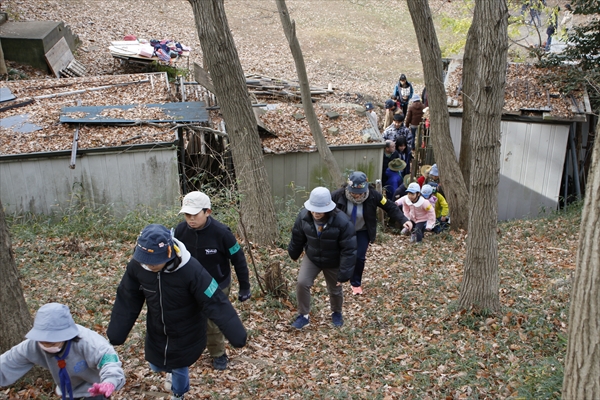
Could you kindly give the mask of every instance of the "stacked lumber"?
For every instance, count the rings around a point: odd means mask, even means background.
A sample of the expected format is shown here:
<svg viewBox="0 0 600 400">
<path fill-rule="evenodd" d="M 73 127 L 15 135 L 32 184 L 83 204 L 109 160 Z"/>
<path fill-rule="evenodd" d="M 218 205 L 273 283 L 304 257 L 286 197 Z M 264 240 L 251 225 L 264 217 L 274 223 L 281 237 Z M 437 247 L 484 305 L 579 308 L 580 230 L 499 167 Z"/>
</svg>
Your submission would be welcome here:
<svg viewBox="0 0 600 400">
<path fill-rule="evenodd" d="M 59 70 L 59 75 L 61 78 L 70 77 L 82 77 L 86 75 L 86 70 L 85 66 L 80 63 L 76 60 L 72 60 L 68 65 L 68 66 L 63 69 Z"/>
<path fill-rule="evenodd" d="M 301 95 L 300 86 L 298 82 L 292 81 L 286 81 L 282 79 L 267 77 L 253 74 L 251 75 L 246 75 L 246 82 L 249 92 L 258 97 L 280 98 L 296 100 L 301 100 Z M 324 96 L 333 93 L 333 88 L 327 88 L 311 87 L 311 96 Z M 313 102 L 318 99 L 313 97 Z"/>
</svg>

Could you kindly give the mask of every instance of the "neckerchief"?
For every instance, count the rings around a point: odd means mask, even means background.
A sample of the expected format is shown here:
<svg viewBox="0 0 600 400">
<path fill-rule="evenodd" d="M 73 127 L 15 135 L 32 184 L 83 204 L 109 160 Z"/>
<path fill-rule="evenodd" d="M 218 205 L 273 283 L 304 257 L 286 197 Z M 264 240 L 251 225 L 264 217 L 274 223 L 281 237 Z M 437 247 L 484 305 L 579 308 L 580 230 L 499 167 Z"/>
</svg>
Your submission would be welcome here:
<svg viewBox="0 0 600 400">
<path fill-rule="evenodd" d="M 62 356 L 55 355 L 59 369 L 60 386 L 62 394 L 62 399 L 66 400 L 66 391 L 68 391 L 70 400 L 73 400 L 73 393 L 70 378 L 66 369 L 66 362 L 65 360 L 69 353 L 71 344 L 71 339 L 67 343 L 65 350 Z"/>
</svg>

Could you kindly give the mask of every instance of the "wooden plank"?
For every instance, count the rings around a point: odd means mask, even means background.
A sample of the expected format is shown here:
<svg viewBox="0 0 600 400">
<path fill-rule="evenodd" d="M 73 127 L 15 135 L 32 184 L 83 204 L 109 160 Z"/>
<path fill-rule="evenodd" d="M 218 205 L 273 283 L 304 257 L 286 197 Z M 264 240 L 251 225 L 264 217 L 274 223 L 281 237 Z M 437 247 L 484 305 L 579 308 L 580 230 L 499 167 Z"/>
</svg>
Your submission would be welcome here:
<svg viewBox="0 0 600 400">
<path fill-rule="evenodd" d="M 589 96 L 587 90 L 584 89 L 584 93 L 583 94 L 585 109 L 585 113 L 592 113 L 592 108 L 590 103 Z"/>
<path fill-rule="evenodd" d="M 60 71 L 66 68 L 73 59 L 74 61 L 74 57 L 64 37 L 62 37 L 45 55 L 46 60 L 52 71 L 58 79 L 60 76 Z"/>
<path fill-rule="evenodd" d="M 193 64 L 194 68 L 194 79 L 212 93 L 215 93 L 214 86 L 212 80 L 207 72 L 198 64 L 194 62 Z"/>
</svg>

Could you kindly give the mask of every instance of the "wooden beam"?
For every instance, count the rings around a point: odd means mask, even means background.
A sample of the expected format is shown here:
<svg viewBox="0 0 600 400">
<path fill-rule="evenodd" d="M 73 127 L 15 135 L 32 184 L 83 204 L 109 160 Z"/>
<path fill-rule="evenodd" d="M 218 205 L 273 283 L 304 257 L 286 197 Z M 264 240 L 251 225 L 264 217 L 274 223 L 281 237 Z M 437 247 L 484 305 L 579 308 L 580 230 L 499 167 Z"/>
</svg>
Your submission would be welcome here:
<svg viewBox="0 0 600 400">
<path fill-rule="evenodd" d="M 213 86 L 212 80 L 209 75 L 204 68 L 195 62 L 193 63 L 194 69 L 194 79 L 212 93 L 215 93 L 214 84 Z"/>
</svg>

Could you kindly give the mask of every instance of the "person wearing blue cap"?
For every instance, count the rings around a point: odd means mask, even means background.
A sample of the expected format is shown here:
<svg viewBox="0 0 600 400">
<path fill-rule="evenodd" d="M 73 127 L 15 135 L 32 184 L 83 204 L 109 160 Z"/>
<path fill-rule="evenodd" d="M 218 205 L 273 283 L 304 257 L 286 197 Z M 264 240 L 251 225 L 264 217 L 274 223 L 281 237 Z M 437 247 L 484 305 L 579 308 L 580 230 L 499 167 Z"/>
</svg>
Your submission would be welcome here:
<svg viewBox="0 0 600 400">
<path fill-rule="evenodd" d="M 416 243 L 421 242 L 424 236 L 424 231 L 430 231 L 434 229 L 436 223 L 435 210 L 431 203 L 421 195 L 421 188 L 417 182 L 414 182 L 409 184 L 406 190 L 407 194 L 396 201 L 396 205 L 402 208 L 404 215 L 409 218 L 412 224 L 412 229 L 406 229 L 411 232 L 411 235 L 410 243 Z"/>
<path fill-rule="evenodd" d="M 363 295 L 362 276 L 364 271 L 367 251 L 369 244 L 375 242 L 377 227 L 377 207 L 383 209 L 392 220 L 408 229 L 412 229 L 412 225 L 392 201 L 388 201 L 386 197 L 369 185 L 366 174 L 360 171 L 354 171 L 349 175 L 347 183 L 342 187 L 332 193 L 332 198 L 338 208 L 349 216 L 356 232 L 357 248 L 357 254 L 354 272 L 350 281 L 353 295 Z"/>
<path fill-rule="evenodd" d="M 309 318 L 311 298 L 310 291 L 318 274 L 322 272 L 325 279 L 330 300 L 332 322 L 334 326 L 339 327 L 343 325 L 342 307 L 343 303 L 343 289 L 341 284 L 351 278 L 355 263 L 357 247 L 354 226 L 345 214 L 336 209 L 336 205 L 332 200 L 330 191 L 324 187 L 316 187 L 311 191 L 309 199 L 304 203 L 304 207 L 297 216 L 292 230 L 292 234 L 288 247 L 288 253 L 293 260 L 297 260 L 305 252 L 300 267 L 296 289 L 298 305 L 298 314 L 292 325 L 295 329 L 301 329 L 309 325 Z"/>
<path fill-rule="evenodd" d="M 124 344 L 145 303 L 147 308 L 145 348 L 145 357 L 153 371 L 170 373 L 171 382 L 164 386 L 170 386 L 172 400 L 183 399 L 185 393 L 189 391 L 189 377 L 188 368 L 200 357 L 206 346 L 207 318 L 213 321 L 233 346 L 239 348 L 246 344 L 247 334 L 241 321 L 226 295 L 220 290 L 217 282 L 197 260 L 193 258 L 183 243 L 173 237 L 171 231 L 162 225 L 152 224 L 145 227 L 138 238 L 132 260 L 128 264 L 118 288 L 107 332 L 111 345 Z"/>
<path fill-rule="evenodd" d="M 39 308 L 36 314 L 33 327 L 26 335 L 26 340 L 0 355 L 0 386 L 9 386 L 24 375 L 35 365 L 48 369 L 57 385 L 56 392 L 64 400 L 84 399 L 89 400 L 97 400 L 109 398 L 113 392 L 122 388 L 125 383 L 125 375 L 117 354 L 105 338 L 89 329 L 75 323 L 72 317 L 68 306 L 57 303 L 48 303 Z"/>
</svg>

